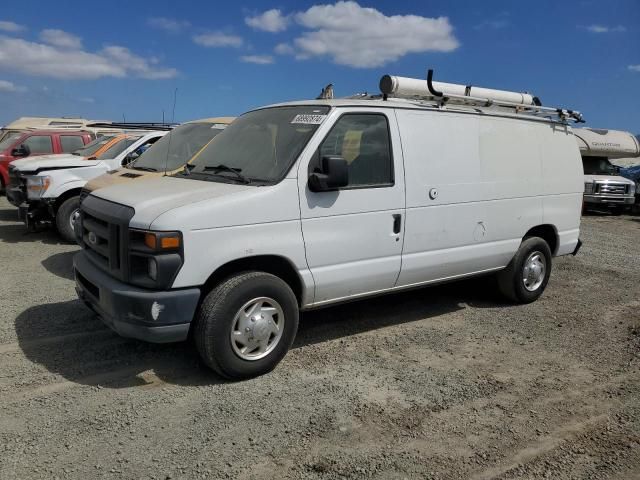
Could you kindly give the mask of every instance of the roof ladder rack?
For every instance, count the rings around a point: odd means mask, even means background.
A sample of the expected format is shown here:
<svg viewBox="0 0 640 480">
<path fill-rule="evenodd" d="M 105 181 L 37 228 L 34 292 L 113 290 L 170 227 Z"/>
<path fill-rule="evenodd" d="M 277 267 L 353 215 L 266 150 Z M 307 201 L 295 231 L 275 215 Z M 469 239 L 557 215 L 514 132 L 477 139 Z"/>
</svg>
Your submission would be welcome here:
<svg viewBox="0 0 640 480">
<path fill-rule="evenodd" d="M 419 101 L 435 101 L 439 108 L 444 108 L 449 104 L 477 107 L 495 107 L 507 109 L 512 109 L 517 114 L 521 113 L 533 116 L 555 119 L 563 122 L 572 121 L 576 123 L 584 123 L 581 112 L 564 108 L 544 107 L 538 98 L 530 94 L 483 88 L 467 85 L 433 82 L 433 69 L 428 69 L 427 80 L 423 80 L 386 75 L 380 79 L 380 88 L 384 99 L 391 97 Z"/>
</svg>

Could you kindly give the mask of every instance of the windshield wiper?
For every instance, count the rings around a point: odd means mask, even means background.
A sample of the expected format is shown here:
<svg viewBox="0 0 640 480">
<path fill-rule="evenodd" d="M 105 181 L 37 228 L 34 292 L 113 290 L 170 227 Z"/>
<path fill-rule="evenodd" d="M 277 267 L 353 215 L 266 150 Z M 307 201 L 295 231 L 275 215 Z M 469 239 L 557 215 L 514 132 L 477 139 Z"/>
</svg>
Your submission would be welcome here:
<svg viewBox="0 0 640 480">
<path fill-rule="evenodd" d="M 139 166 L 133 165 L 131 165 L 127 168 L 131 168 L 137 170 L 144 171 L 155 172 L 159 171 L 157 169 L 152 167 Z"/>
<path fill-rule="evenodd" d="M 210 171 L 226 171 L 234 174 L 241 181 L 246 184 L 251 183 L 251 180 L 247 177 L 240 173 L 241 169 L 237 168 L 233 168 L 223 164 L 220 164 L 216 166 L 206 166 L 203 168 L 203 172 Z"/>
</svg>

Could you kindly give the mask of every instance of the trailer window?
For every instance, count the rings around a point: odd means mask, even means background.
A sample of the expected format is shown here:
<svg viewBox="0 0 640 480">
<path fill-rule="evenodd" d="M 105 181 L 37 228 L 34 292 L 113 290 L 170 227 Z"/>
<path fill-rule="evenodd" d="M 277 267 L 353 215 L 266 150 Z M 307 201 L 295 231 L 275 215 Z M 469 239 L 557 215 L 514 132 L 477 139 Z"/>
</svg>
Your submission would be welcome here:
<svg viewBox="0 0 640 480">
<path fill-rule="evenodd" d="M 349 184 L 346 188 L 352 187 L 383 186 L 393 185 L 393 170 L 388 123 L 386 117 L 380 114 L 346 114 L 339 119 L 321 145 L 319 158 L 326 156 L 339 156 L 344 158 L 349 166 Z"/>
</svg>

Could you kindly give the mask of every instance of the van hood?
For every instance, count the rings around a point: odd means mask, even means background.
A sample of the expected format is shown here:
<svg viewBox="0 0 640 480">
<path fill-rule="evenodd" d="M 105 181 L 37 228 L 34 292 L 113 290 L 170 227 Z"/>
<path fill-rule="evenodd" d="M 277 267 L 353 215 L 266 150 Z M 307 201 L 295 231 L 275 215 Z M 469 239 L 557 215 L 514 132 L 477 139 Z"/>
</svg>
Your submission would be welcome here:
<svg viewBox="0 0 640 480">
<path fill-rule="evenodd" d="M 622 176 L 610 175 L 590 175 L 584 174 L 585 181 L 606 182 L 613 182 L 627 184 L 634 184 L 634 182 Z"/>
<path fill-rule="evenodd" d="M 10 164 L 22 172 L 37 172 L 45 170 L 72 168 L 77 168 L 94 166 L 100 163 L 100 161 L 94 160 L 87 160 L 83 157 L 69 154 L 61 154 L 57 155 L 53 155 L 39 156 L 31 158 L 27 158 L 14 161 Z"/>
<path fill-rule="evenodd" d="M 116 203 L 132 207 L 137 212 L 131 224 L 135 222 L 137 227 L 147 228 L 155 218 L 168 211 L 191 204 L 214 198 L 235 196 L 245 192 L 260 189 L 255 186 L 175 178 L 165 176 L 140 182 L 129 182 L 122 184 L 116 184 L 91 192 L 95 196 Z"/>
</svg>

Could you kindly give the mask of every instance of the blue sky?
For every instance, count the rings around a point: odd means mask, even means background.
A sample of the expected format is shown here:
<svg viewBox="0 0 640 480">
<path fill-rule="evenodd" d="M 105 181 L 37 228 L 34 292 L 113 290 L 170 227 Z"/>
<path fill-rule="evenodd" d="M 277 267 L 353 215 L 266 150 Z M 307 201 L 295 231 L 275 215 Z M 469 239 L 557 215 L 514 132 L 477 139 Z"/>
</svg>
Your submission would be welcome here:
<svg viewBox="0 0 640 480">
<path fill-rule="evenodd" d="M 153 121 L 171 117 L 174 91 L 178 88 L 175 121 L 221 115 L 236 115 L 256 106 L 294 99 L 314 98 L 325 83 L 334 82 L 337 97 L 363 91 L 377 92 L 379 78 L 385 73 L 423 78 L 428 67 L 435 68 L 437 80 L 511 90 L 528 91 L 540 97 L 545 105 L 570 107 L 583 112 L 589 126 L 640 131 L 640 4 L 639 0 L 579 1 L 397 1 L 375 0 L 355 2 L 292 1 L 260 2 L 165 1 L 51 2 L 23 0 L 0 14 L 0 125 L 22 115 L 73 115 L 116 120 Z"/>
</svg>

